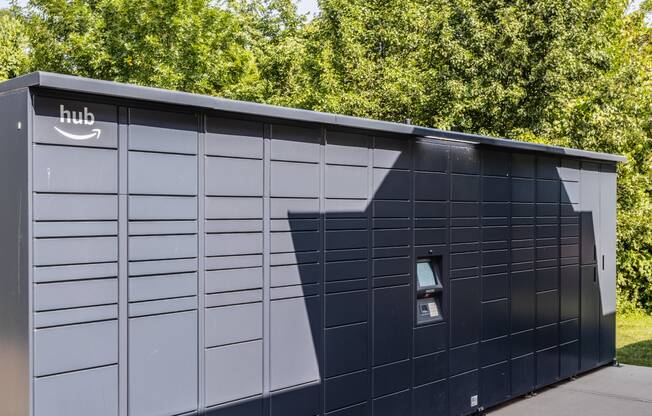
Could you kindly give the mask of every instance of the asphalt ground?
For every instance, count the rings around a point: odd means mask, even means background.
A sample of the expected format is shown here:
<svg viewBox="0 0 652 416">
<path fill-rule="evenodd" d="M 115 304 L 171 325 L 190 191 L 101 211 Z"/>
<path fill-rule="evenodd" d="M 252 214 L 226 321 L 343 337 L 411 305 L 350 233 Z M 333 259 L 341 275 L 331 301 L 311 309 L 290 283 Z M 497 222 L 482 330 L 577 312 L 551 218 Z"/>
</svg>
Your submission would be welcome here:
<svg viewBox="0 0 652 416">
<path fill-rule="evenodd" d="M 491 409 L 486 414 L 493 416 L 652 416 L 652 368 L 627 365 L 619 367 L 604 367 L 580 376 L 575 379 L 563 381 L 540 391 L 535 395 L 513 400 L 497 408 Z"/>
</svg>

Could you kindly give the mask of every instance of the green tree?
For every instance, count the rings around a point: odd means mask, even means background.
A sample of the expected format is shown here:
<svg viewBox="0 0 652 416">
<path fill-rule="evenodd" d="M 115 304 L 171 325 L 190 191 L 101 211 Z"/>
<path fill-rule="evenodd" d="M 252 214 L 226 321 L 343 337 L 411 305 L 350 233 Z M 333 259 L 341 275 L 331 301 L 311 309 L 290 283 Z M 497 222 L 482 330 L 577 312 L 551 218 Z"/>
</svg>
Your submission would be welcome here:
<svg viewBox="0 0 652 416">
<path fill-rule="evenodd" d="M 292 0 L 155 0 L 143 2 L 124 0 L 32 0 L 27 8 L 0 13 L 0 77 L 11 77 L 28 70 L 45 70 L 324 111 L 396 121 L 411 118 L 416 124 L 627 155 L 630 162 L 619 167 L 618 281 L 620 306 L 652 308 L 652 172 L 652 33 L 643 16 L 652 9 L 652 0 L 644 1 L 641 12 L 625 15 L 626 0 L 320 0 L 321 15 L 309 22 L 298 15 Z"/>
<path fill-rule="evenodd" d="M 651 197 L 650 118 L 652 114 L 650 29 L 645 25 L 643 12 L 625 16 L 626 1 L 487 0 L 321 0 L 321 17 L 306 27 L 298 41 L 303 52 L 293 67 L 298 74 L 286 70 L 278 79 L 292 86 L 283 90 L 273 89 L 267 100 L 301 107 L 396 121 L 410 118 L 418 124 L 626 155 L 631 161 L 619 167 L 619 212 L 618 277 L 620 304 L 626 307 L 637 306 L 652 310 L 652 224 L 643 220 L 652 214 Z"/>
<path fill-rule="evenodd" d="M 29 66 L 28 45 L 28 38 L 25 27 L 22 20 L 15 10 L 6 10 L 0 10 L 0 81 L 20 75 L 26 72 Z"/>
<path fill-rule="evenodd" d="M 26 12 L 32 45 L 32 68 L 193 92 L 234 97 L 247 97 L 258 87 L 259 77 L 254 56 L 249 49 L 240 20 L 229 10 L 208 0 L 159 0 L 147 1 L 111 0 L 32 0 Z"/>
</svg>

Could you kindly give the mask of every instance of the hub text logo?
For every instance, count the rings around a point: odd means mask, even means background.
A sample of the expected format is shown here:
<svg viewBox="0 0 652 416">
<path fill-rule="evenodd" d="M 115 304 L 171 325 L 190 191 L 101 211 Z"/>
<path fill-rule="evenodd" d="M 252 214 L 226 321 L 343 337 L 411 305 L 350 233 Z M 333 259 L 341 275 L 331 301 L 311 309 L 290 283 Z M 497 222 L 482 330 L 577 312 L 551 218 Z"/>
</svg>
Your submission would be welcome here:
<svg viewBox="0 0 652 416">
<path fill-rule="evenodd" d="M 83 107 L 83 111 L 75 111 L 66 109 L 64 105 L 60 105 L 60 116 L 59 120 L 61 124 L 82 125 L 92 127 L 95 122 L 95 115 L 89 111 L 87 107 Z M 53 128 L 59 133 L 65 137 L 74 140 L 78 140 L 80 141 L 92 139 L 99 139 L 101 134 L 101 130 L 96 128 L 91 130 L 91 133 L 85 134 L 74 134 L 66 131 L 56 126 Z"/>
</svg>

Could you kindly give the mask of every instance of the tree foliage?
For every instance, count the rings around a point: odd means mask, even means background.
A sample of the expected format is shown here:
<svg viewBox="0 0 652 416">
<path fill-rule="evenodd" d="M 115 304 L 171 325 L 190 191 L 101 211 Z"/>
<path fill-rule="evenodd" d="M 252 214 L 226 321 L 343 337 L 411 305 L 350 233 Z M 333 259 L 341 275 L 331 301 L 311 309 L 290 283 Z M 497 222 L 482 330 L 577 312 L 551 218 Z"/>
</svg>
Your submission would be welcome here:
<svg viewBox="0 0 652 416">
<path fill-rule="evenodd" d="M 0 81 L 20 75 L 28 71 L 28 38 L 23 20 L 14 11 L 6 10 L 0 10 Z"/>
<path fill-rule="evenodd" d="M 228 10 L 207 0 L 151 0 L 147 1 L 111 0 L 86 1 L 78 0 L 33 0 L 25 13 L 32 44 L 32 68 L 37 69 L 201 93 L 231 96 L 247 95 L 248 91 L 256 88 L 259 78 L 255 57 L 250 49 L 239 18 Z"/>
<path fill-rule="evenodd" d="M 46 70 L 263 102 L 396 121 L 408 118 L 423 125 L 627 155 L 630 162 L 619 166 L 618 203 L 618 273 L 619 303 L 623 308 L 642 307 L 652 311 L 652 170 L 652 34 L 643 17 L 652 7 L 652 1 L 643 2 L 642 11 L 626 15 L 627 0 L 320 0 L 321 14 L 310 22 L 298 15 L 292 0 L 151 0 L 143 2 L 123 0 L 32 0 L 26 8 L 15 7 L 0 14 L 0 79 L 31 70 Z"/>
</svg>

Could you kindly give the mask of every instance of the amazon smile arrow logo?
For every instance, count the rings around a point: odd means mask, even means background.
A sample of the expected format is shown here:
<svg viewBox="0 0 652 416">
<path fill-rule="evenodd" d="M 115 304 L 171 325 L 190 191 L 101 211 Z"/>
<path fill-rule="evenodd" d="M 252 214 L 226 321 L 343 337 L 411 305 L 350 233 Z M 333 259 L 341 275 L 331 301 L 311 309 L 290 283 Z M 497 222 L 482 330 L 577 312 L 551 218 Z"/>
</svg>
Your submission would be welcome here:
<svg viewBox="0 0 652 416">
<path fill-rule="evenodd" d="M 66 132 L 55 126 L 54 129 L 62 135 L 70 139 L 75 140 L 88 140 L 94 138 L 99 139 L 101 134 L 101 130 L 99 129 L 92 129 L 92 133 L 83 135 L 79 135 Z"/>
<path fill-rule="evenodd" d="M 87 107 L 83 107 L 83 111 L 74 111 L 65 109 L 64 105 L 60 105 L 60 123 L 79 125 L 93 126 L 95 122 L 95 117 L 93 113 L 89 111 Z M 101 129 L 96 128 L 91 130 L 93 133 L 83 134 L 76 134 L 68 132 L 54 125 L 54 129 L 60 134 L 69 139 L 80 141 L 92 139 L 99 139 L 101 135 Z"/>
</svg>

